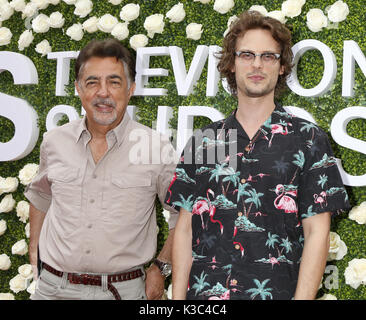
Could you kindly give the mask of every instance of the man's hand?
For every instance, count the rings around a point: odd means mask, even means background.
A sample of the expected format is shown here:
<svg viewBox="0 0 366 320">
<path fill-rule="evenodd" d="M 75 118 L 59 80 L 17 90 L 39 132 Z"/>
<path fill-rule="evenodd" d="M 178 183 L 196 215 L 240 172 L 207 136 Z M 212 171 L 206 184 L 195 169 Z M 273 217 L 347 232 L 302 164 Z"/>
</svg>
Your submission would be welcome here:
<svg viewBox="0 0 366 320">
<path fill-rule="evenodd" d="M 164 292 L 164 286 L 165 278 L 161 273 L 158 267 L 154 264 L 153 264 L 147 269 L 146 274 L 146 276 L 145 289 L 148 301 L 149 300 L 159 300 L 162 296 Z"/>
</svg>

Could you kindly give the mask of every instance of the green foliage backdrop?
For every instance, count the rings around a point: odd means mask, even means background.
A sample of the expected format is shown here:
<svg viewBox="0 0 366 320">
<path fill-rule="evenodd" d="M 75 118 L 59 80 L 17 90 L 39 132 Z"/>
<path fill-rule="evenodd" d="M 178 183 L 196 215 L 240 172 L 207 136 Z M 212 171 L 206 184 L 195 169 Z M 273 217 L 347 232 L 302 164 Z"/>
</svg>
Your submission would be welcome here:
<svg viewBox="0 0 366 320">
<path fill-rule="evenodd" d="M 63 104 L 74 106 L 79 112 L 82 108 L 78 97 L 73 95 L 73 84 L 68 87 L 69 96 L 63 97 L 55 97 L 56 67 L 56 60 L 49 60 L 35 51 L 36 44 L 46 38 L 54 51 L 77 51 L 92 39 L 103 39 L 112 35 L 100 31 L 93 33 L 85 33 L 81 41 L 71 40 L 66 34 L 66 29 L 74 23 L 83 22 L 91 16 L 100 17 L 107 12 L 119 19 L 119 13 L 124 5 L 134 1 L 123 1 L 118 6 L 104 1 L 93 1 L 93 9 L 87 17 L 81 18 L 74 14 L 74 5 L 68 5 L 62 1 L 55 5 L 50 5 L 39 12 L 49 15 L 57 10 L 62 13 L 66 21 L 62 29 L 51 29 L 46 33 L 33 33 L 34 39 L 31 45 L 23 51 L 19 51 L 17 43 L 20 35 L 26 28 L 25 20 L 21 16 L 21 12 L 14 12 L 10 19 L 2 22 L 2 26 L 10 29 L 13 35 L 10 45 L 0 46 L 0 51 L 20 52 L 30 58 L 35 65 L 39 76 L 39 83 L 35 85 L 14 85 L 10 72 L 0 72 L 0 92 L 27 100 L 35 109 L 39 117 L 40 136 L 36 148 L 26 157 L 17 161 L 0 163 L 0 177 L 16 177 L 20 169 L 27 163 L 39 163 L 39 148 L 45 128 L 46 115 L 54 105 Z M 306 13 L 312 8 L 324 9 L 336 1 L 308 0 L 303 6 L 301 14 L 294 18 L 288 18 L 286 23 L 292 31 L 294 44 L 303 39 L 317 39 L 330 47 L 336 56 L 338 69 L 334 84 L 328 94 L 315 98 L 307 98 L 298 96 L 288 90 L 279 101 L 284 105 L 301 107 L 311 113 L 319 125 L 328 133 L 332 119 L 338 111 L 350 106 L 366 106 L 365 76 L 356 66 L 355 95 L 351 98 L 341 97 L 342 76 L 343 42 L 347 40 L 354 40 L 366 53 L 366 27 L 364 21 L 366 11 L 363 0 L 346 0 L 350 13 L 345 21 L 340 22 L 336 29 L 325 29 L 316 33 L 310 31 L 306 24 Z M 268 11 L 281 10 L 282 0 L 235 0 L 235 6 L 227 14 L 221 14 L 213 10 L 213 0 L 206 5 L 192 0 L 180 0 L 186 12 L 186 18 L 181 23 L 171 23 L 166 17 L 163 34 L 155 34 L 154 38 L 149 40 L 148 46 L 178 46 L 183 49 L 187 71 L 198 45 L 221 45 L 229 16 L 239 14 L 253 5 L 264 5 Z M 169 76 L 150 78 L 150 86 L 168 89 L 168 95 L 160 97 L 133 97 L 130 104 L 138 106 L 137 115 L 141 123 L 151 126 L 156 119 L 158 106 L 171 106 L 174 110 L 174 117 L 171 122 L 172 127 L 176 129 L 178 106 L 202 105 L 214 107 L 227 116 L 236 106 L 236 100 L 226 93 L 221 86 L 216 97 L 206 97 L 207 62 L 193 95 L 180 97 L 177 93 L 170 57 L 152 57 L 151 68 L 163 67 L 169 70 Z M 318 294 L 331 293 L 339 299 L 366 299 L 366 285 L 360 285 L 356 290 L 345 283 L 344 273 L 349 261 L 355 258 L 366 258 L 366 225 L 360 225 L 348 218 L 348 212 L 332 221 L 332 231 L 337 232 L 348 247 L 348 253 L 342 260 L 328 262 L 337 266 L 339 273 L 339 288 L 328 290 L 323 287 Z M 22 256 L 12 255 L 11 246 L 20 239 L 26 239 L 23 223 L 19 221 L 14 209 L 11 213 L 0 213 L 0 219 L 6 220 L 8 228 L 4 235 L 0 236 L 0 254 L 5 253 L 10 257 L 12 264 L 10 270 L 0 271 L 0 292 L 10 292 L 9 281 L 17 274 L 19 266 L 28 262 L 28 255 Z M 298 73 L 300 83 L 306 88 L 311 88 L 317 85 L 322 78 L 323 62 L 321 55 L 316 51 L 306 52 L 299 64 Z M 156 13 L 165 14 L 178 0 L 141 0 L 133 2 L 140 4 L 140 16 L 128 25 L 130 36 L 140 33 L 147 34 L 143 26 L 146 17 Z M 361 175 L 366 173 L 366 155 L 351 150 L 338 145 L 331 140 L 336 157 L 340 158 L 346 171 L 353 175 Z M 351 121 L 347 128 L 348 134 L 358 139 L 366 140 L 366 121 L 360 119 Z M 0 116 L 0 142 L 8 142 L 14 134 L 14 126 L 10 120 Z M 366 200 L 366 187 L 346 187 L 353 207 Z M 203 34 L 197 42 L 186 38 L 185 27 L 192 22 L 203 24 Z M 159 205 L 159 248 L 167 234 L 167 227 Z M 13 196 L 16 201 L 24 200 L 24 186 L 20 184 Z M 195 120 L 195 129 L 207 124 L 208 119 L 200 117 Z M 28 299 L 29 295 L 25 290 L 13 295 L 18 299 Z M 74 81 L 73 69 L 71 69 L 70 84 Z M 129 38 L 122 41 L 129 48 Z M 0 108 L 12 108 L 2 104 Z"/>
</svg>

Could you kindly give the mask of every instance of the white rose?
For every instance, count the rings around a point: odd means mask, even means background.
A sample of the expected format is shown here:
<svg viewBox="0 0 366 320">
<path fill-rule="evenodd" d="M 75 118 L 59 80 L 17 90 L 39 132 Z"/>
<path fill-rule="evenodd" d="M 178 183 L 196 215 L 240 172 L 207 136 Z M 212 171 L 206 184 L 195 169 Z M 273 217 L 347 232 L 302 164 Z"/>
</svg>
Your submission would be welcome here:
<svg viewBox="0 0 366 320">
<path fill-rule="evenodd" d="M 12 36 L 11 30 L 6 27 L 0 27 L 0 46 L 4 45 L 8 45 L 10 43 Z"/>
<path fill-rule="evenodd" d="M 11 265 L 11 262 L 9 257 L 5 254 L 1 254 L 0 257 L 0 270 L 3 270 L 4 271 L 9 269 Z"/>
<path fill-rule="evenodd" d="M 24 9 L 26 5 L 25 0 L 12 0 L 9 4 L 14 10 L 18 12 L 22 12 Z"/>
<path fill-rule="evenodd" d="M 203 32 L 202 28 L 202 24 L 192 23 L 190 23 L 186 28 L 186 35 L 188 39 L 199 40 L 201 37 L 202 32 Z"/>
<path fill-rule="evenodd" d="M 43 56 L 44 56 L 51 52 L 52 50 L 52 49 L 48 41 L 45 39 L 36 45 L 35 50 L 35 51 Z M 28 183 L 25 183 L 28 180 L 22 180 L 20 177 L 21 180 L 21 183 L 25 185 L 30 183 L 32 179 L 30 179 Z M 23 183 L 22 181 L 24 181 L 24 183 Z"/>
<path fill-rule="evenodd" d="M 136 51 L 138 47 L 145 47 L 148 43 L 148 39 L 145 35 L 141 34 L 138 34 L 131 37 L 129 43 L 131 47 L 132 48 Z"/>
<path fill-rule="evenodd" d="M 54 12 L 49 16 L 49 23 L 51 28 L 61 28 L 64 26 L 65 20 L 65 19 L 62 14 L 58 11 Z"/>
<path fill-rule="evenodd" d="M 24 264 L 18 268 L 18 272 L 23 278 L 28 279 L 32 279 L 33 277 L 33 269 L 31 265 L 29 264 Z"/>
<path fill-rule="evenodd" d="M 19 274 L 12 278 L 9 283 L 10 287 L 10 291 L 11 290 L 15 293 L 17 293 L 26 289 L 28 285 L 28 281 Z"/>
<path fill-rule="evenodd" d="M 315 8 L 314 9 L 310 9 L 306 16 L 307 18 L 307 25 L 309 29 L 313 32 L 318 32 L 322 30 L 322 28 L 327 27 L 328 23 L 327 17 L 324 14 L 322 10 Z"/>
<path fill-rule="evenodd" d="M 7 213 L 13 210 L 13 209 L 15 205 L 15 201 L 12 196 L 12 194 L 8 194 L 1 200 L 0 205 L 0 213 Z"/>
<path fill-rule="evenodd" d="M 5 220 L 0 220 L 0 236 L 4 234 L 7 229 L 7 224 Z"/>
<path fill-rule="evenodd" d="M 49 1 L 47 0 L 31 0 L 31 2 L 35 4 L 38 8 L 42 10 L 47 8 L 49 4 Z"/>
<path fill-rule="evenodd" d="M 330 21 L 335 22 L 340 22 L 346 19 L 348 14 L 349 14 L 349 9 L 347 4 L 340 0 L 339 0 L 333 4 L 329 9 L 327 14 Z"/>
<path fill-rule="evenodd" d="M 221 14 L 225 14 L 231 10 L 234 6 L 235 5 L 234 0 L 215 0 L 215 2 L 213 8 L 213 9 Z"/>
<path fill-rule="evenodd" d="M 178 23 L 182 21 L 183 21 L 186 15 L 183 4 L 179 2 L 179 3 L 175 5 L 167 12 L 166 17 L 171 20 L 169 21 L 172 22 Z"/>
<path fill-rule="evenodd" d="M 9 293 L 0 293 L 0 300 L 15 300 L 15 298 L 13 294 Z"/>
<path fill-rule="evenodd" d="M 28 286 L 27 291 L 28 293 L 32 295 L 33 294 L 35 293 L 36 285 L 37 281 L 32 281 L 32 283 Z"/>
<path fill-rule="evenodd" d="M 164 217 L 166 222 L 168 223 L 170 218 L 170 211 L 164 209 L 162 213 Z"/>
<path fill-rule="evenodd" d="M 48 0 L 49 3 L 53 5 L 56 5 L 60 3 L 60 0 Z"/>
<path fill-rule="evenodd" d="M 14 9 L 11 7 L 9 3 L 4 1 L 0 6 L 0 21 L 4 21 L 9 19 L 13 14 L 14 13 Z"/>
<path fill-rule="evenodd" d="M 31 183 L 32 180 L 36 175 L 38 173 L 39 165 L 33 163 L 25 165 L 19 172 L 18 176 L 20 180 L 20 181 L 23 185 L 27 185 Z M 43 55 L 49 53 L 47 52 L 51 52 L 51 48 L 47 40 L 44 40 L 38 44 L 35 50 Z M 37 47 L 38 47 L 38 51 L 37 51 Z"/>
<path fill-rule="evenodd" d="M 118 5 L 121 4 L 122 0 L 109 0 L 107 1 L 114 5 Z"/>
<path fill-rule="evenodd" d="M 284 13 L 282 11 L 278 10 L 274 10 L 274 11 L 269 12 L 268 11 L 267 16 L 277 20 L 284 24 L 285 22 L 286 24 L 286 19 Z"/>
<path fill-rule="evenodd" d="M 93 6 L 93 4 L 91 0 L 78 0 L 75 5 L 75 7 L 74 14 L 82 18 L 86 17 L 92 10 Z"/>
<path fill-rule="evenodd" d="M 25 255 L 28 251 L 28 246 L 25 240 L 23 239 L 15 243 L 12 247 L 12 254 L 17 255 Z"/>
<path fill-rule="evenodd" d="M 94 16 L 92 17 L 83 22 L 82 26 L 85 31 L 89 33 L 92 33 L 98 31 L 98 26 L 99 18 L 98 18 Z"/>
<path fill-rule="evenodd" d="M 8 193 L 16 191 L 17 188 L 19 183 L 18 179 L 13 177 L 4 178 L 0 177 L 0 194 L 3 193 Z M 22 37 L 23 33 L 21 36 Z"/>
<path fill-rule="evenodd" d="M 324 294 L 323 296 L 317 299 L 318 300 L 337 300 L 337 297 L 331 294 Z"/>
<path fill-rule="evenodd" d="M 249 8 L 249 11 L 256 11 L 260 13 L 265 16 L 267 16 L 268 12 L 266 8 L 262 5 L 254 5 Z"/>
<path fill-rule="evenodd" d="M 98 29 L 101 31 L 108 33 L 110 33 L 118 22 L 117 18 L 109 14 L 105 14 L 99 19 L 98 24 Z"/>
<path fill-rule="evenodd" d="M 34 38 L 33 34 L 31 30 L 25 30 L 21 35 L 18 41 L 18 47 L 19 51 L 22 51 L 31 44 L 34 39 Z"/>
<path fill-rule="evenodd" d="M 127 38 L 129 34 L 128 25 L 128 23 L 117 23 L 116 25 L 111 32 L 111 35 L 115 37 L 117 39 L 121 41 Z"/>
<path fill-rule="evenodd" d="M 77 0 L 63 0 L 66 4 L 70 5 L 74 5 L 75 4 Z"/>
<path fill-rule="evenodd" d="M 344 274 L 345 276 L 346 284 L 350 285 L 352 288 L 357 289 L 359 285 L 363 284 L 364 286 L 366 283 L 366 259 L 364 258 L 362 259 L 354 259 L 349 262 Z"/>
<path fill-rule="evenodd" d="M 338 234 L 334 232 L 330 232 L 330 246 L 327 261 L 336 260 L 341 260 L 347 253 L 347 247 Z"/>
<path fill-rule="evenodd" d="M 17 216 L 21 219 L 18 219 L 24 223 L 26 223 L 26 222 L 29 217 L 29 212 L 30 206 L 28 202 L 23 200 L 19 202 L 18 203 L 16 207 Z"/>
<path fill-rule="evenodd" d="M 358 206 L 356 206 L 351 209 L 349 213 L 349 219 L 356 221 L 359 224 L 366 224 L 366 201 L 364 201 Z"/>
<path fill-rule="evenodd" d="M 149 16 L 145 19 L 144 26 L 144 27 L 147 31 L 150 38 L 153 38 L 155 33 L 159 33 L 161 34 L 163 32 L 165 24 L 163 20 L 164 18 L 165 17 L 161 14 L 154 14 Z"/>
<path fill-rule="evenodd" d="M 227 22 L 227 28 L 231 28 L 229 27 L 234 23 L 240 19 L 235 15 L 234 15 L 230 17 L 229 18 Z"/>
<path fill-rule="evenodd" d="M 36 18 L 32 20 L 32 27 L 35 33 L 45 33 L 49 31 L 50 25 L 49 17 L 44 14 L 39 14 Z"/>
<path fill-rule="evenodd" d="M 82 26 L 80 23 L 75 23 L 77 24 L 74 24 L 66 30 L 66 35 L 69 36 L 72 40 L 79 41 L 82 39 L 84 34 Z"/>
<path fill-rule="evenodd" d="M 38 11 L 36 4 L 29 2 L 22 11 L 22 19 L 26 18 L 27 17 L 31 17 L 35 15 Z"/>
<path fill-rule="evenodd" d="M 30 238 L 30 223 L 28 222 L 25 227 L 25 234 L 27 238 Z"/>
<path fill-rule="evenodd" d="M 140 11 L 140 5 L 131 3 L 126 5 L 121 9 L 120 16 L 120 17 L 122 20 L 127 22 L 135 20 L 139 15 Z"/>
<path fill-rule="evenodd" d="M 207 4 L 212 0 L 194 0 L 194 2 L 201 2 L 203 4 Z"/>
<path fill-rule="evenodd" d="M 284 2 L 283 1 L 281 8 L 285 16 L 292 18 L 300 15 L 301 13 L 302 6 L 302 2 L 298 0 L 288 0 Z"/>
</svg>

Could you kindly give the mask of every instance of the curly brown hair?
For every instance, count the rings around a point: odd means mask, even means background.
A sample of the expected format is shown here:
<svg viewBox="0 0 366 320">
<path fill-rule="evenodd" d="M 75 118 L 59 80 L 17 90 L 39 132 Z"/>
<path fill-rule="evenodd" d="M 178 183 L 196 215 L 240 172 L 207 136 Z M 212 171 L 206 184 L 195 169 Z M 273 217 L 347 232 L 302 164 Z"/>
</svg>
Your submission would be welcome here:
<svg viewBox="0 0 366 320">
<path fill-rule="evenodd" d="M 254 29 L 262 29 L 270 31 L 274 39 L 280 45 L 281 53 L 280 63 L 284 68 L 284 73 L 278 77 L 278 80 L 275 89 L 275 95 L 278 96 L 286 86 L 286 80 L 291 72 L 292 66 L 293 54 L 291 49 L 292 45 L 291 40 L 291 34 L 288 28 L 283 24 L 277 20 L 255 11 L 245 11 L 239 16 L 238 20 L 232 23 L 228 32 L 223 41 L 223 47 L 218 56 L 219 61 L 218 65 L 218 69 L 222 77 L 227 79 L 228 85 L 232 95 L 237 96 L 237 86 L 235 78 L 235 73 L 231 72 L 235 61 L 236 42 L 238 38 L 243 36 L 246 31 Z"/>
</svg>

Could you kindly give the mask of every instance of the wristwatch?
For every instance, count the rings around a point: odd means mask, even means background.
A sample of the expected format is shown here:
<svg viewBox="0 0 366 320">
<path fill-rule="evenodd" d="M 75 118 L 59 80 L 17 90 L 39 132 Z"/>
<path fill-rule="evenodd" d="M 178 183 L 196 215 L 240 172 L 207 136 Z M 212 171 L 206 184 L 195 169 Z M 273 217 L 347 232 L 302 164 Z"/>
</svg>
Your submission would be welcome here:
<svg viewBox="0 0 366 320">
<path fill-rule="evenodd" d="M 159 259 L 155 259 L 153 263 L 158 266 L 162 275 L 166 278 L 171 274 L 172 268 L 171 264 L 166 262 L 160 261 Z"/>
</svg>

